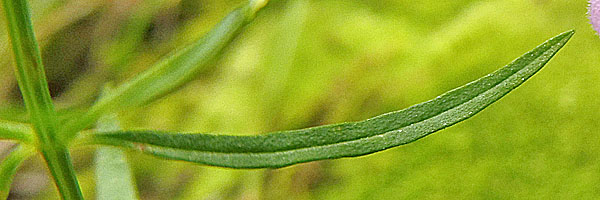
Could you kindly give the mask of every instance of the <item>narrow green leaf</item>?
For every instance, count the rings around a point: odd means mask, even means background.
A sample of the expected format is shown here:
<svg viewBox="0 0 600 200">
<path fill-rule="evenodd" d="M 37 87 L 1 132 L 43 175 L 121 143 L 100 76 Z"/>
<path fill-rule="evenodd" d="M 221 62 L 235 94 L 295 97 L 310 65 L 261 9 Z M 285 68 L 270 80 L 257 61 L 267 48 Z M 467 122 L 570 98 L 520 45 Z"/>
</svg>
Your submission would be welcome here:
<svg viewBox="0 0 600 200">
<path fill-rule="evenodd" d="M 268 1 L 264 0 L 251 0 L 249 4 L 239 7 L 230 13 L 208 33 L 201 39 L 187 47 L 176 51 L 171 55 L 156 64 L 147 70 L 116 88 L 114 92 L 101 99 L 83 116 L 75 119 L 67 124 L 62 132 L 68 134 L 71 139 L 77 132 L 84 129 L 92 124 L 105 112 L 123 109 L 128 107 L 141 105 L 157 99 L 172 92 L 193 79 L 196 75 L 204 70 L 211 60 L 217 57 L 224 48 L 229 45 L 234 38 L 239 34 L 244 26 L 252 21 L 257 11 L 265 5 Z"/>
<path fill-rule="evenodd" d="M 28 124 L 21 123 L 17 122 L 2 120 L 0 120 L 0 139 L 11 139 L 20 141 L 29 144 L 33 144 L 34 140 L 33 131 L 32 127 Z"/>
<path fill-rule="evenodd" d="M 432 100 L 402 110 L 381 115 L 364 121 L 323 126 L 299 130 L 286 131 L 256 136 L 222 136 L 206 134 L 180 134 L 151 131 L 124 131 L 93 134 L 91 138 L 93 143 L 121 146 L 130 148 L 165 158 L 182 160 L 218 166 L 237 168 L 281 167 L 308 161 L 365 155 L 412 142 L 471 117 L 502 97 L 532 76 L 538 71 L 560 50 L 575 32 L 568 31 L 551 39 L 504 67 L 475 81 L 446 93 Z"/>
<path fill-rule="evenodd" d="M 9 32 L 16 65 L 16 77 L 32 124 L 38 139 L 39 144 L 38 149 L 42 154 L 48 166 L 63 199 L 82 199 L 82 197 L 66 145 L 57 137 L 57 116 L 49 92 L 40 52 L 33 29 L 29 7 L 27 0 L 2 0 Z"/>
<path fill-rule="evenodd" d="M 9 194 L 10 188 L 13 178 L 16 173 L 18 168 L 24 160 L 25 160 L 35 152 L 33 148 L 21 145 L 18 145 L 0 164 L 0 199 L 7 199 Z"/>
</svg>

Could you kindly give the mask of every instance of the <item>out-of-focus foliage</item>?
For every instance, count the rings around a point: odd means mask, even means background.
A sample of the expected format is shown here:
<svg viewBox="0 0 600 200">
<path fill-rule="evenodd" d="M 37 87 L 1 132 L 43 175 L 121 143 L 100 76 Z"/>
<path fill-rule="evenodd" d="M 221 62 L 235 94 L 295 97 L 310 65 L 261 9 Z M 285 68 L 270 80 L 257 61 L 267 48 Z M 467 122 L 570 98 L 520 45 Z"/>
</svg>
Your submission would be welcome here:
<svg viewBox="0 0 600 200">
<path fill-rule="evenodd" d="M 412 144 L 359 158 L 315 162 L 274 170 L 234 170 L 203 166 L 190 163 L 166 161 L 134 153 L 128 153 L 141 199 L 288 199 L 511 198 L 557 198 L 568 199 L 600 196 L 600 136 L 597 132 L 600 100 L 599 74 L 600 40 L 591 27 L 585 15 L 587 2 L 583 0 L 457 0 L 453 1 L 363 0 L 272 0 L 229 50 L 206 72 L 180 91 L 148 106 L 119 113 L 122 128 L 237 134 L 254 134 L 348 121 L 357 121 L 424 101 L 493 71 L 552 36 L 569 29 L 575 29 L 579 32 L 549 65 L 526 84 L 472 119 Z M 94 100 L 105 82 L 121 82 L 145 69 L 174 49 L 197 39 L 242 1 L 192 0 L 34 0 L 30 2 L 52 94 L 65 115 L 77 114 Z M 0 89 L 0 115 L 3 119 L 26 120 L 10 64 L 10 50 L 4 29 L 0 33 Z M 52 182 L 47 180 L 39 157 L 34 157 L 17 173 L 11 198 L 57 198 Z M 92 149 L 75 149 L 72 153 L 85 197 L 93 198 L 95 181 Z"/>
</svg>

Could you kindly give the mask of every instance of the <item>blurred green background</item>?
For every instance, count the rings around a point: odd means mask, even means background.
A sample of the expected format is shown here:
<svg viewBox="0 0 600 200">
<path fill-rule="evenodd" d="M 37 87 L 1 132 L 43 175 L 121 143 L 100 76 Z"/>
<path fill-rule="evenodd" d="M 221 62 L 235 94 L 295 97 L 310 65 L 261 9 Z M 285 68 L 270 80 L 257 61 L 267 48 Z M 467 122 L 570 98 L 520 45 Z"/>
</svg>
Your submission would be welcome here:
<svg viewBox="0 0 600 200">
<path fill-rule="evenodd" d="M 596 199 L 600 197 L 600 135 L 597 130 L 600 125 L 600 40 L 587 21 L 585 0 L 354 0 L 272 0 L 238 39 L 194 81 L 174 94 L 147 106 L 118 113 L 123 129 L 155 129 L 176 131 L 247 135 L 365 119 L 422 102 L 476 79 L 506 64 L 553 36 L 571 29 L 578 31 L 566 47 L 541 71 L 525 84 L 473 118 L 411 144 L 362 157 L 306 163 L 280 169 L 236 170 L 163 160 L 128 151 L 141 199 L 490 199 Z M 31 0 L 33 19 L 42 50 L 52 95 L 64 116 L 80 113 L 94 101 L 103 85 L 108 82 L 118 83 L 137 74 L 168 53 L 199 38 L 243 0 Z M 13 72 L 11 54 L 3 17 L 0 39 L 0 118 L 22 121 L 27 120 Z M 57 199 L 57 192 L 39 155 L 27 161 L 17 174 L 11 195 L 11 199 Z M 72 151 L 84 195 L 94 200 L 93 148 L 79 148 Z"/>
</svg>

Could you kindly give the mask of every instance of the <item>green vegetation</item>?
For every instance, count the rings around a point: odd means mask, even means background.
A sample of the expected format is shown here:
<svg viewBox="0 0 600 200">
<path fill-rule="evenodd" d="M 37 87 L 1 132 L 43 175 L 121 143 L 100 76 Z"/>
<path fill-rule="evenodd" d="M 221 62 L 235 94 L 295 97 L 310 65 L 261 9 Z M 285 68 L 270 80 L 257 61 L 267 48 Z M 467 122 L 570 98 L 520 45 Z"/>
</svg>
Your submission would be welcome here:
<svg viewBox="0 0 600 200">
<path fill-rule="evenodd" d="M 32 17 L 27 0 L 2 0 L 8 31 L 4 37 L 12 46 L 12 51 L 1 49 L 4 55 L 14 54 L 14 62 L 0 63 L 15 69 L 16 80 L 0 77 L 8 85 L 19 86 L 24 102 L 7 87 L 0 108 L 0 136 L 16 143 L 0 165 L 0 195 L 6 197 L 12 177 L 16 174 L 10 197 L 79 199 L 83 198 L 124 199 L 379 199 L 455 197 L 466 198 L 594 197 L 598 195 L 593 143 L 585 142 L 595 137 L 590 128 L 596 118 L 585 99 L 593 103 L 593 92 L 574 93 L 573 87 L 586 83 L 593 73 L 576 76 L 571 63 L 592 67 L 597 45 L 598 40 L 576 8 L 585 6 L 570 2 L 504 2 L 453 1 L 449 3 L 388 1 L 277 1 L 251 0 L 247 2 L 221 1 L 200 2 L 189 0 L 173 1 L 145 0 L 137 2 L 122 1 L 32 2 Z M 335 159 L 369 154 L 412 142 L 471 117 L 498 100 L 538 72 L 572 38 L 573 31 L 565 32 L 547 41 L 504 67 L 485 75 L 553 35 L 571 28 L 590 30 L 580 36 L 542 73 L 524 87 L 473 119 L 419 142 L 373 155 L 350 159 Z M 56 186 L 33 190 L 37 184 L 17 187 L 23 181 L 44 184 L 43 179 L 36 181 L 20 178 L 18 174 L 33 173 L 35 169 L 25 168 L 17 172 L 19 165 L 35 153 L 43 155 L 23 166 L 46 166 Z M 139 151 L 155 156 L 192 162 L 175 162 L 142 155 Z M 287 168 L 254 170 L 225 169 L 206 165 L 234 168 Z"/>
</svg>

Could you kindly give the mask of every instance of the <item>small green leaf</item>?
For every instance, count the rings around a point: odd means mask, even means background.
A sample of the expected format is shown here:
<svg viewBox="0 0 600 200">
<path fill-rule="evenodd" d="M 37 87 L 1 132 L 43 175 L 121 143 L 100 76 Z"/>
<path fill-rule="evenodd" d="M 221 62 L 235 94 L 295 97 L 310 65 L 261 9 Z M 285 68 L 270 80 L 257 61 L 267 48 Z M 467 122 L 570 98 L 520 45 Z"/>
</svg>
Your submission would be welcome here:
<svg viewBox="0 0 600 200">
<path fill-rule="evenodd" d="M 61 132 L 67 134 L 68 139 L 72 138 L 79 131 L 84 129 L 94 123 L 103 113 L 123 109 L 128 107 L 141 105 L 157 99 L 174 91 L 193 79 L 197 74 L 205 70 L 210 61 L 216 58 L 225 47 L 229 45 L 234 38 L 241 32 L 242 28 L 253 20 L 257 11 L 269 1 L 263 0 L 251 0 L 248 4 L 240 7 L 230 13 L 208 33 L 201 39 L 187 47 L 176 51 L 147 70 L 116 88 L 111 94 L 99 100 L 84 116 L 78 117 L 68 123 Z"/>
<path fill-rule="evenodd" d="M 16 140 L 27 143 L 28 144 L 32 144 L 34 141 L 34 136 L 32 127 L 28 124 L 10 121 L 0 120 L 0 139 L 11 139 Z"/>
<path fill-rule="evenodd" d="M 308 161 L 365 155 L 412 142 L 471 117 L 519 86 L 543 67 L 566 43 L 575 32 L 568 31 L 551 39 L 502 68 L 475 81 L 446 93 L 432 100 L 402 110 L 381 115 L 364 121 L 323 126 L 305 129 L 279 132 L 254 136 L 224 136 L 205 134 L 180 134 L 151 131 L 123 131 L 93 134 L 90 139 L 94 143 L 126 147 L 165 158 L 189 161 L 211 165 L 236 168 L 248 168 L 281 167 Z"/>
<path fill-rule="evenodd" d="M 0 199 L 7 199 L 10 189 L 11 184 L 14 176 L 18 168 L 24 160 L 25 160 L 35 152 L 33 148 L 21 145 L 19 145 L 16 149 L 11 152 L 0 164 Z"/>
</svg>

